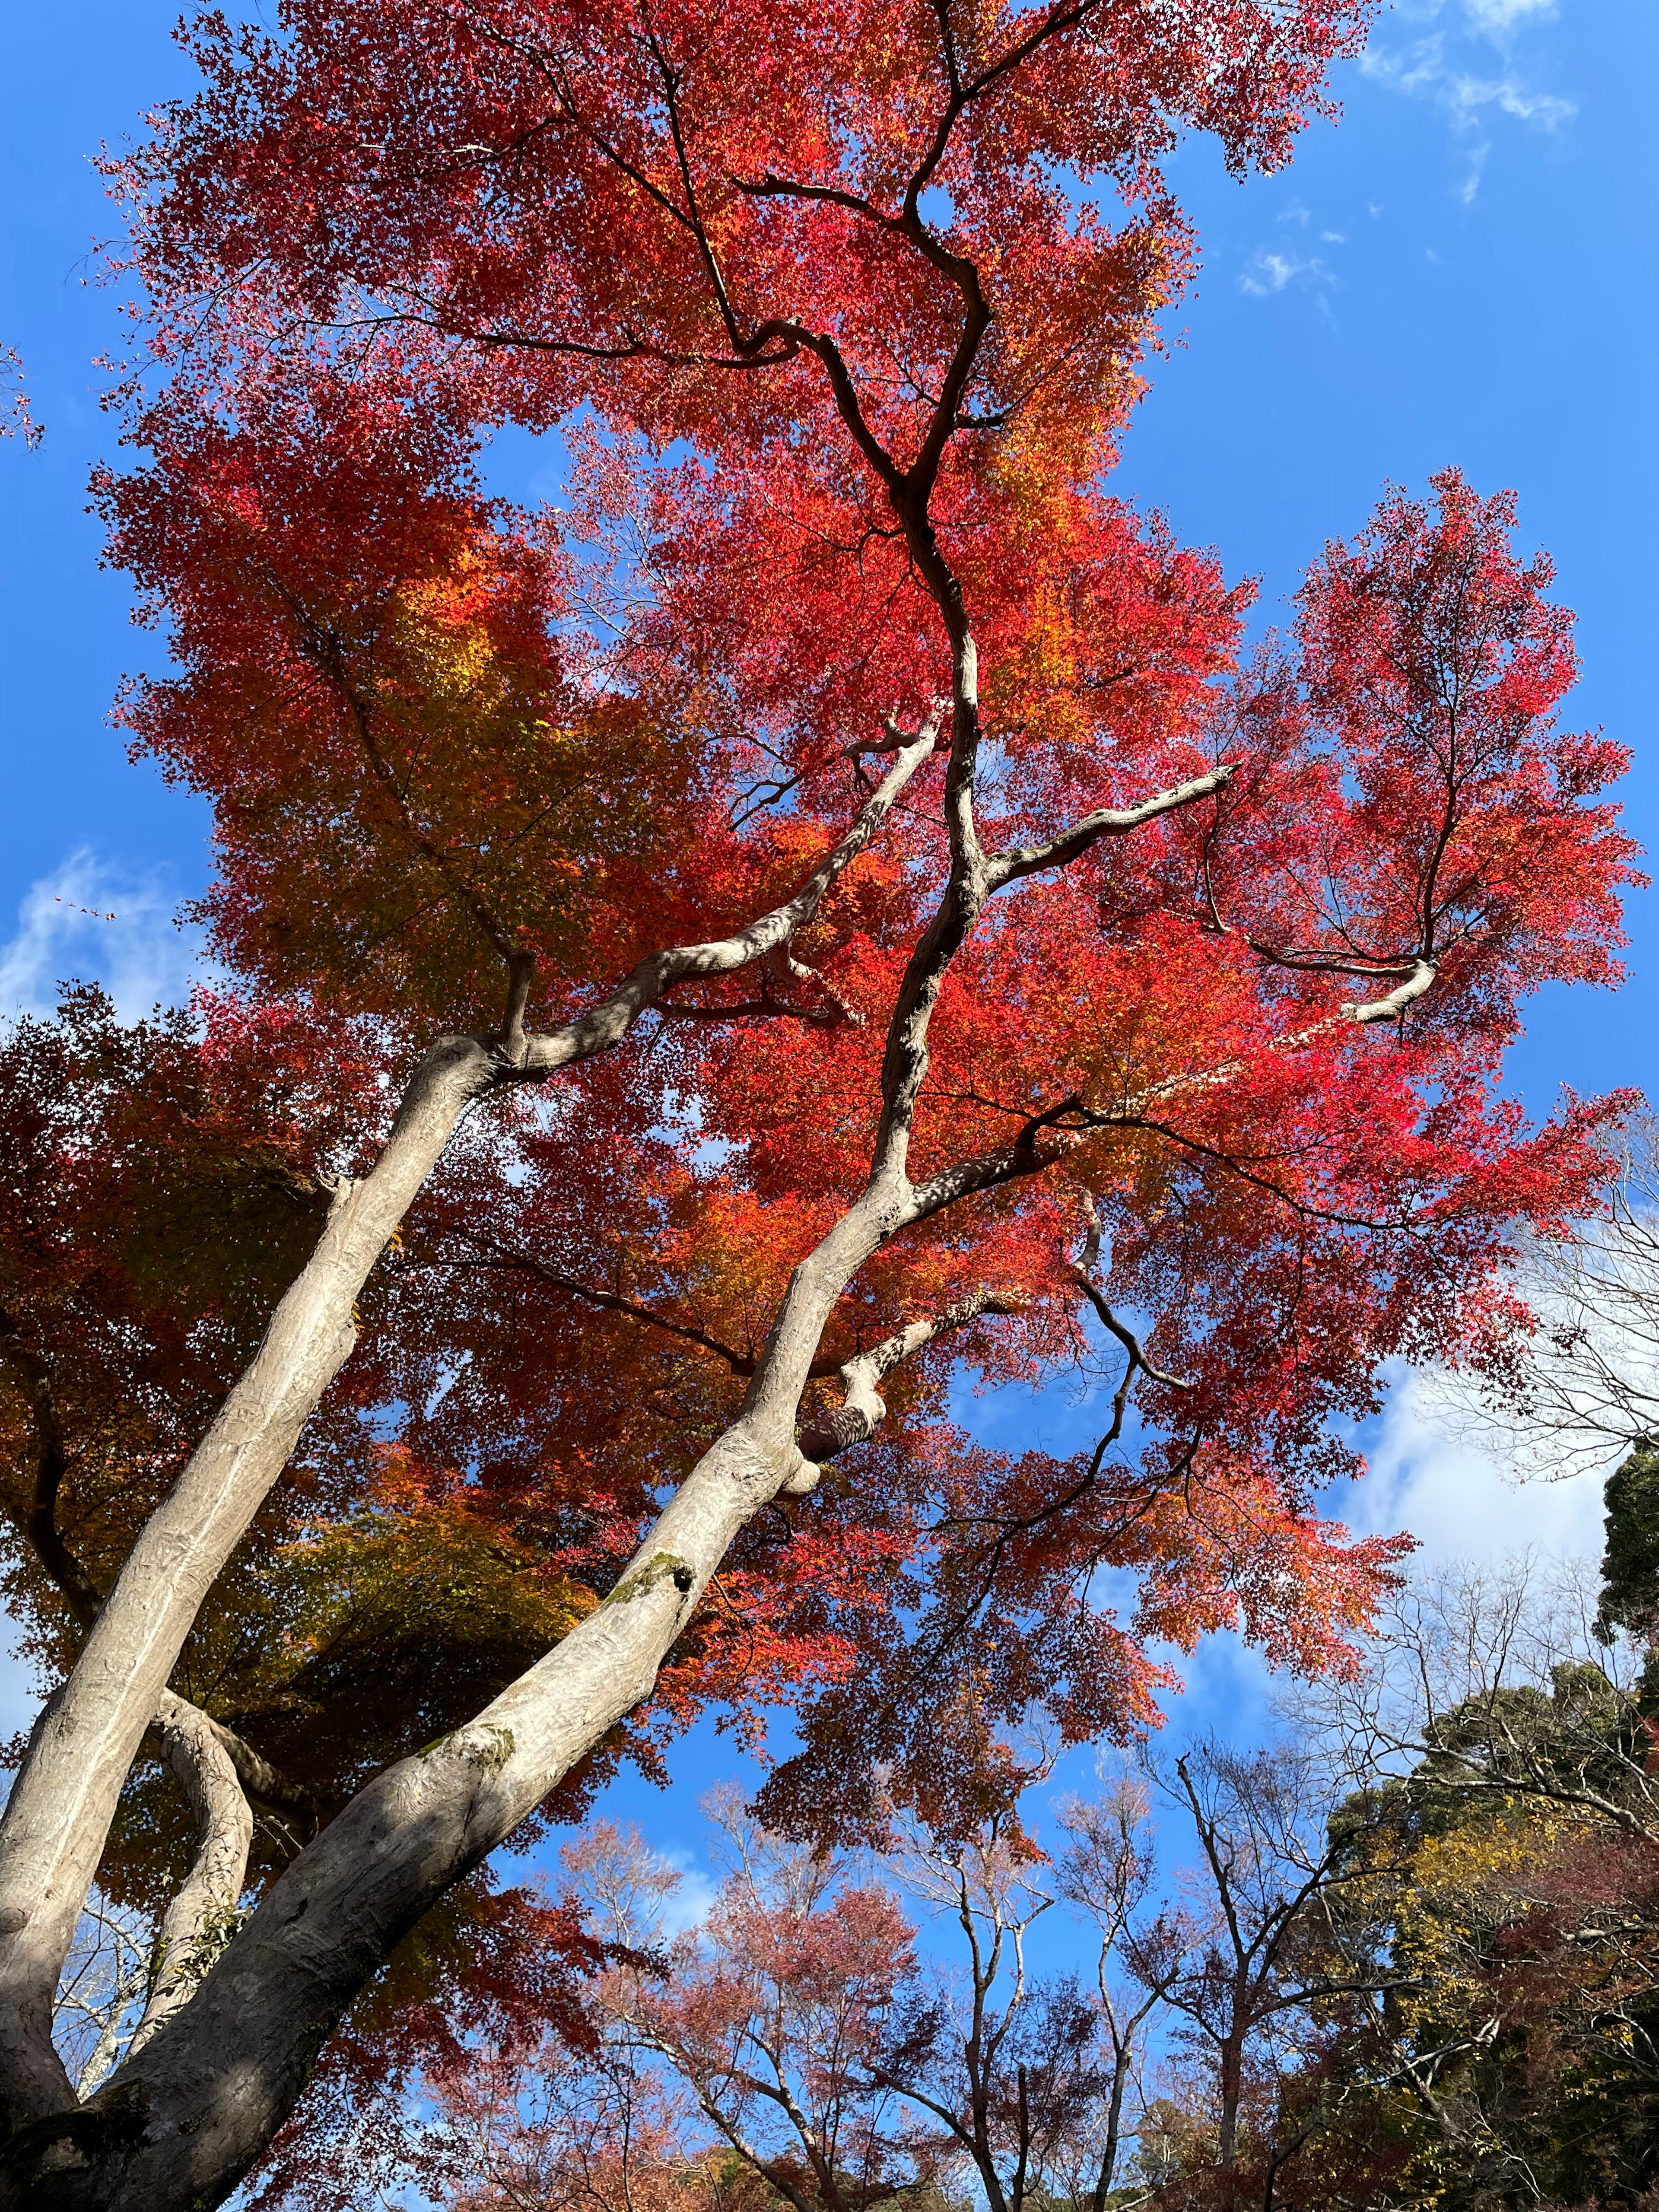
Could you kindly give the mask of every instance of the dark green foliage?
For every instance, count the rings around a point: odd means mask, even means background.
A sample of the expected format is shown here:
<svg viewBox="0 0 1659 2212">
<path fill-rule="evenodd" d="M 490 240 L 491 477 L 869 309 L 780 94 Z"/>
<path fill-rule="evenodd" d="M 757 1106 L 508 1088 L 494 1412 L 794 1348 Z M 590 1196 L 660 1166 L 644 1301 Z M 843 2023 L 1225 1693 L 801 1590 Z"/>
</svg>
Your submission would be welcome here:
<svg viewBox="0 0 1659 2212">
<path fill-rule="evenodd" d="M 1602 1593 L 1595 1628 L 1599 1636 L 1610 1643 L 1614 1629 L 1621 1627 L 1640 1640 L 1652 1642 L 1659 1630 L 1659 1440 L 1646 1437 L 1638 1440 L 1626 1462 L 1608 1478 L 1605 1490 L 1605 1547 L 1601 1568 Z"/>
</svg>

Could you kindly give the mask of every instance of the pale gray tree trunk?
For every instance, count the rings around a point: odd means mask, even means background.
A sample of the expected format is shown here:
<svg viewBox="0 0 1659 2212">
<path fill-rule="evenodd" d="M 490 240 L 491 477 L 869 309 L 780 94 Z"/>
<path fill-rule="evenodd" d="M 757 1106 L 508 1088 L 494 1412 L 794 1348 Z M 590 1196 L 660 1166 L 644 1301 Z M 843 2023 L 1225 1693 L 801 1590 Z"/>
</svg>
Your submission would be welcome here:
<svg viewBox="0 0 1659 2212">
<path fill-rule="evenodd" d="M 128 2057 L 137 2054 L 162 2024 L 184 2005 L 233 1931 L 245 1881 L 253 1829 L 252 1814 L 234 1765 L 205 1712 L 167 1692 L 156 1722 L 165 1753 L 191 1808 L 198 1832 L 197 1852 L 189 1873 L 167 1907 L 160 1929 L 148 2000 L 128 2047 Z"/>
<path fill-rule="evenodd" d="M 979 734 L 975 650 L 951 579 L 945 610 L 952 642 L 951 738 L 944 799 L 951 866 L 939 908 L 908 960 L 887 1030 L 876 1138 L 866 1188 L 792 1275 L 738 1419 L 687 1476 L 606 1601 L 471 1723 L 370 1783 L 290 1865 L 207 1976 L 85 2107 L 79 2107 L 49 2039 L 51 1997 L 125 1775 L 202 1600 L 286 1463 L 304 1424 L 351 1347 L 356 1295 L 469 1104 L 501 1084 L 538 1079 L 620 1042 L 645 1009 L 684 978 L 726 974 L 785 950 L 935 744 L 937 720 L 894 747 L 896 763 L 841 843 L 793 900 L 729 939 L 652 955 L 595 1012 L 555 1034 L 524 1036 L 525 967 L 516 963 L 501 1035 L 443 1039 L 423 1060 L 374 1170 L 338 1192 L 317 1253 L 278 1308 L 264 1342 L 172 1494 L 143 1531 L 68 1682 L 43 1715 L 0 1830 L 0 2112 L 11 2136 L 0 2166 L 0 2212 L 178 2212 L 220 2203 L 270 2142 L 346 2008 L 420 1916 L 491 1850 L 653 1686 L 659 1668 L 740 1528 L 781 1490 L 809 1488 L 813 1474 L 793 1435 L 799 1401 L 833 1307 L 859 1268 L 893 1235 L 971 1194 L 1044 1170 L 1078 1139 L 1037 1116 L 1012 1144 L 913 1184 L 907 1166 L 914 1115 L 927 1073 L 929 1024 L 950 964 L 998 890 L 1221 789 L 1233 772 L 1227 764 L 1127 809 L 1100 808 L 1043 845 L 986 855 L 972 808 Z M 866 1425 L 880 1416 L 874 1368 L 848 1374 L 848 1411 Z"/>
<path fill-rule="evenodd" d="M 162 2212 L 222 2202 L 291 2109 L 328 2034 L 401 1936 L 510 1832 L 653 1685 L 659 1665 L 746 1519 L 786 1486 L 806 1487 L 811 1473 L 793 1437 L 798 1404 L 833 1305 L 860 1267 L 894 1234 L 970 1194 L 1043 1170 L 1075 1139 L 1035 1123 L 1011 1145 L 912 1184 L 904 1167 L 914 1107 L 927 1071 L 927 1029 L 945 969 L 994 889 L 1043 862 L 1035 854 L 984 860 L 975 843 L 909 964 L 890 1028 L 876 1153 L 866 1190 L 793 1273 L 738 1419 L 679 1486 L 607 1601 L 467 1726 L 375 1779 L 291 1864 L 189 2001 L 83 2109 L 64 2098 L 39 2105 L 15 2136 L 0 2177 L 0 2208 L 58 2204 L 67 2212 Z M 1224 769 L 1128 809 L 1090 817 L 1090 837 L 1123 833 L 1219 787 Z M 883 785 L 894 791 L 932 747 L 926 732 Z M 869 1376 L 848 1377 L 866 1419 L 878 1404 Z"/>
<path fill-rule="evenodd" d="M 69 1677 L 40 1716 L 0 1826 L 0 2112 L 13 2124 L 72 2105 L 73 2094 L 50 2040 L 50 2005 L 122 1786 L 201 1604 L 286 1464 L 302 1428 L 355 1343 L 353 1305 L 370 1271 L 449 1139 L 464 1108 L 487 1086 L 494 1070 L 489 1048 L 473 1038 L 452 1038 L 426 1055 L 374 1170 L 360 1182 L 339 1188 L 315 1252 L 276 1309 L 262 1344 L 173 1490 L 142 1529 Z"/>
<path fill-rule="evenodd" d="M 847 834 L 794 896 L 729 939 L 653 953 L 592 1012 L 556 1031 L 526 1036 L 520 1027 L 525 977 L 516 974 L 502 1035 L 442 1038 L 421 1060 L 374 1168 L 360 1182 L 338 1186 L 318 1248 L 276 1309 L 262 1344 L 173 1490 L 143 1528 L 68 1680 L 42 1712 L 0 1826 L 0 2129 L 10 2135 L 75 2112 L 75 2094 L 51 2040 L 52 1998 L 127 1773 L 204 1599 L 286 1465 L 301 1430 L 355 1343 L 355 1304 L 364 1283 L 471 1103 L 501 1085 L 544 1078 L 620 1042 L 641 1015 L 679 981 L 732 973 L 787 945 L 813 916 L 828 887 L 866 847 L 905 784 L 933 750 L 938 726 L 928 725 L 905 745 Z"/>
</svg>

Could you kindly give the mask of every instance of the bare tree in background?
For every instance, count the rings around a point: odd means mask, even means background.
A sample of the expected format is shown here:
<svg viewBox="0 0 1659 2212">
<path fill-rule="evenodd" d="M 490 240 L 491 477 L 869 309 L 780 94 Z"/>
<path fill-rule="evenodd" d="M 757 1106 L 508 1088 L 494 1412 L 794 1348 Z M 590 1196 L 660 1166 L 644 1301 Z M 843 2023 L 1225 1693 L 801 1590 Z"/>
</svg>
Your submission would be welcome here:
<svg viewBox="0 0 1659 2212">
<path fill-rule="evenodd" d="M 656 1944 L 662 1966 L 622 1966 L 605 1978 L 599 1994 L 606 2063 L 613 2072 L 653 2082 L 659 2104 L 679 2099 L 682 2145 L 702 2138 L 758 2191 L 758 2201 L 801 2212 L 866 2212 L 872 2205 L 936 2198 L 957 2150 L 883 2075 L 882 2066 L 914 2017 L 917 1967 L 909 1927 L 891 1891 L 856 1879 L 842 1861 L 771 1836 L 744 1813 L 738 1792 L 725 1789 L 705 1802 L 723 1836 L 726 1877 L 701 1925 L 664 1944 L 662 1909 L 678 1880 L 637 1838 L 600 1825 L 564 1850 L 575 1899 L 629 1933 L 617 1940 Z"/>
<path fill-rule="evenodd" d="M 1127 1766 L 1110 1778 L 1102 1797 L 1067 1802 L 1060 1810 L 1060 1822 L 1069 1840 L 1057 1863 L 1058 1893 L 1092 1925 L 1096 1935 L 1094 2008 L 1097 2021 L 1097 2094 L 1070 2141 L 1058 2147 L 1050 2165 L 1058 2191 L 1079 2212 L 1105 2212 L 1138 2132 L 1139 2109 L 1145 2102 L 1139 2079 L 1151 2028 L 1187 1961 L 1182 1936 L 1167 1917 L 1148 1911 L 1157 1869 L 1150 1793 L 1146 1777 Z"/>
<path fill-rule="evenodd" d="M 1440 1789 L 1473 1797 L 1525 1797 L 1573 1811 L 1622 1835 L 1659 1842 L 1659 1772 L 1650 1771 L 1653 1747 L 1638 1711 L 1641 1656 L 1634 1644 L 1601 1617 L 1597 1576 L 1588 1560 L 1541 1562 L 1530 1553 L 1492 1565 L 1460 1562 L 1413 1578 L 1383 1609 L 1361 1666 L 1348 1680 L 1333 1676 L 1296 1693 L 1286 1710 L 1318 1740 L 1325 1756 L 1358 1787 L 1425 1766 Z"/>
<path fill-rule="evenodd" d="M 815 1854 L 761 1829 L 730 1790 L 708 1803 L 722 1836 L 726 1879 L 702 1921 L 673 1934 L 680 1878 L 633 1832 L 596 1822 L 563 1850 L 568 1897 L 617 1960 L 596 1987 L 594 2052 L 550 2039 L 533 2066 L 498 2066 L 483 2052 L 462 2078 L 438 2085 L 455 2166 L 477 2177 L 468 2212 L 533 2207 L 535 2212 L 652 2212 L 665 2203 L 786 2206 L 796 2212 L 939 2211 L 966 2195 L 991 2212 L 1101 2212 L 1118 2203 L 1139 2116 L 1139 2063 L 1149 2022 L 1182 1960 L 1166 1948 L 1161 1976 L 1147 1965 L 1167 1934 L 1145 1909 L 1153 1870 L 1147 1788 L 1132 1778 L 1096 1803 L 1066 1805 L 1061 1816 L 1069 1843 L 1057 1865 L 1036 1850 L 1010 1812 L 957 1842 L 895 1817 L 887 1850 L 849 1860 Z M 1031 1927 L 1059 1906 L 1088 1924 L 1096 1988 L 1031 1975 L 1025 1954 Z M 931 1914 L 937 1930 L 922 1954 L 905 1907 Z"/>
<path fill-rule="evenodd" d="M 1371 1875 L 1345 1824 L 1333 1823 L 1344 1792 L 1319 1744 L 1287 1740 L 1244 1753 L 1206 1737 L 1158 1774 L 1161 1793 L 1184 1814 L 1198 1849 L 1185 1876 L 1186 1906 L 1165 1916 L 1180 1934 L 1160 1947 L 1142 1941 L 1127 1954 L 1144 1982 L 1186 2022 L 1181 2037 L 1207 2074 L 1218 2203 L 1231 2209 L 1249 2201 L 1273 2206 L 1278 2174 L 1332 2117 L 1317 2099 L 1284 2128 L 1281 2086 L 1291 2075 L 1304 2076 L 1338 2021 L 1356 2005 L 1369 2006 L 1390 1974 L 1378 1961 L 1367 1895 Z"/>
<path fill-rule="evenodd" d="M 1551 1479 L 1606 1470 L 1610 1462 L 1642 1439 L 1659 1435 L 1659 1121 L 1644 1115 L 1624 1128 L 1624 1168 L 1601 1209 L 1567 1239 L 1526 1241 L 1512 1281 L 1519 1310 L 1500 1324 L 1494 1348 L 1474 1368 L 1440 1376 L 1426 1390 L 1435 1412 L 1485 1449 Z"/>
<path fill-rule="evenodd" d="M 82 2096 L 88 2095 L 112 2070 L 141 2014 L 152 1971 L 154 1942 L 148 1922 L 141 1913 L 117 1905 L 95 1889 L 83 1911 L 57 1996 L 55 2033 Z"/>
</svg>

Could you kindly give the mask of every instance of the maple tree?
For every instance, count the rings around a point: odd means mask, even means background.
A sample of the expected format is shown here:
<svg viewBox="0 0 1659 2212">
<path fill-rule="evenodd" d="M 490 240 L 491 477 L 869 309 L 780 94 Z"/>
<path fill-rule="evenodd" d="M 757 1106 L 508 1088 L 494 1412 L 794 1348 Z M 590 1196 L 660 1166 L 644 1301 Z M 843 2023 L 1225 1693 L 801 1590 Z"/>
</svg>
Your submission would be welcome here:
<svg viewBox="0 0 1659 2212">
<path fill-rule="evenodd" d="M 1597 796 L 1625 756 L 1555 721 L 1573 674 L 1570 619 L 1513 547 L 1514 509 L 1447 472 L 1314 565 L 1282 646 L 1243 653 L 1247 593 L 1101 489 L 1154 326 L 1192 254 L 1158 162 L 1183 130 L 1212 131 L 1236 169 L 1279 164 L 1361 20 L 1337 1 L 813 9 L 291 0 L 270 36 L 207 17 L 190 36 L 207 84 L 112 172 L 151 307 L 129 433 L 146 460 L 97 484 L 116 559 L 169 629 L 174 666 L 123 697 L 133 742 L 214 802 L 219 878 L 203 910 L 236 987 L 188 1028 L 120 1034 L 88 1003 L 15 1046 L 6 1332 L 20 1584 L 58 1685 L 23 1755 L 0 1832 L 0 2202 L 161 2207 L 220 2202 L 271 2143 L 346 2008 L 506 1838 L 576 1809 L 607 1767 L 712 1704 L 754 1730 L 769 1700 L 795 1705 L 803 1747 L 767 1784 L 766 1818 L 817 1837 L 875 1817 L 878 1772 L 945 1836 L 966 1834 L 1009 1792 L 1008 1730 L 1036 1706 L 1073 1741 L 1145 1727 L 1170 1674 L 1147 1650 L 1231 1624 L 1301 1669 L 1341 1665 L 1401 1550 L 1317 1517 L 1389 1356 L 1497 1340 L 1515 1226 L 1557 1233 L 1606 1177 L 1604 1101 L 1531 1130 L 1495 1087 L 1523 995 L 1546 981 L 1611 981 L 1630 848 Z M 145 2013 L 116 2072 L 81 2102 L 50 2039 L 52 1995 L 94 1876 L 165 1916 Z M 1028 1381 L 1079 1364 L 1115 1386 L 1098 1447 L 1071 1461 L 972 1444 L 949 1419 L 953 1374 Z M 570 511 L 532 514 L 486 495 L 480 441 L 503 423 L 566 437 Z M 192 1809 L 167 1811 L 144 1743 L 160 1742 Z M 1127 1622 L 1097 1591 L 1108 1567 L 1139 1583 Z"/>
<path fill-rule="evenodd" d="M 661 1917 L 680 1880 L 630 1832 L 599 1820 L 562 1850 L 564 1905 L 632 1956 L 590 1986 L 597 2048 L 577 2051 L 556 2037 L 512 2061 L 475 2051 L 431 2076 L 441 2138 L 467 2202 L 628 2205 L 637 2190 L 791 2205 L 794 2212 L 835 2212 L 899 2201 L 939 2208 L 963 2202 L 963 2188 L 1006 2212 L 1066 2200 L 1106 2206 L 1119 2154 L 1132 2130 L 1121 2057 L 1131 2030 L 1103 1991 L 1097 2002 L 1072 1978 L 1036 1976 L 1028 1957 L 1033 1926 L 1066 1895 L 1097 1929 L 1102 1984 L 1144 1887 L 1145 1817 L 1121 1799 L 1069 1809 L 1073 1844 L 1058 1885 L 1012 1811 L 946 1845 L 896 1811 L 884 1850 L 866 1859 L 804 1847 L 757 1828 L 729 1786 L 705 1802 L 725 1839 L 726 1880 L 698 1926 L 665 1942 Z M 921 1952 L 917 1923 L 932 1919 L 934 1956 Z"/>
</svg>

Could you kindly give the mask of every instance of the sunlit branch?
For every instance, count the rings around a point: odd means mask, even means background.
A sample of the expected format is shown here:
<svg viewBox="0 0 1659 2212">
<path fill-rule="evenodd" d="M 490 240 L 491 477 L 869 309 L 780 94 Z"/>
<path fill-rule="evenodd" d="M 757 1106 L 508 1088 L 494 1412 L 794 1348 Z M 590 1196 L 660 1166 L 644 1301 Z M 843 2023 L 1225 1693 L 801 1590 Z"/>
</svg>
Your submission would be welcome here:
<svg viewBox="0 0 1659 2212">
<path fill-rule="evenodd" d="M 252 1814 L 234 1765 L 204 1714 L 179 1698 L 166 1700 L 156 1722 L 165 1754 L 190 1806 L 198 1832 L 197 1856 L 162 1917 L 149 1998 L 128 2048 L 129 2059 L 137 2054 L 165 2021 L 185 2004 L 234 1929 L 252 1833 Z"/>
<path fill-rule="evenodd" d="M 1223 763 L 1205 774 L 1126 808 L 1101 808 L 1081 819 L 1066 830 L 1038 846 L 1007 849 L 987 861 L 990 888 L 994 890 L 1038 871 L 1067 865 L 1102 839 L 1127 835 L 1148 823 L 1224 788 L 1236 772 L 1236 763 Z"/>
<path fill-rule="evenodd" d="M 866 847 L 902 788 L 933 751 L 937 732 L 926 724 L 914 744 L 902 750 L 890 772 L 836 847 L 790 900 L 769 911 L 730 938 L 659 951 L 641 961 L 628 978 L 597 1007 L 562 1029 L 529 1036 L 520 1066 L 525 1078 L 533 1081 L 617 1042 L 642 1013 L 681 981 L 727 975 L 783 949 L 814 918 L 828 890 Z"/>
<path fill-rule="evenodd" d="M 1341 1010 L 1345 1018 L 1361 1025 L 1398 1020 L 1412 1003 L 1425 995 L 1437 980 L 1437 963 L 1425 958 L 1419 961 L 1409 978 L 1383 999 L 1367 1004 L 1346 1004 Z"/>
<path fill-rule="evenodd" d="M 654 1008 L 659 1019 L 714 1023 L 765 1018 L 794 1020 L 810 1027 L 836 1028 L 846 1019 L 845 1012 L 833 1007 L 814 1009 L 798 1007 L 772 998 L 709 1005 L 689 1004 L 663 1000 Z"/>
<path fill-rule="evenodd" d="M 96 1585 L 64 1539 L 56 1521 L 56 1503 L 66 1465 L 61 1421 L 47 1364 L 9 1316 L 0 1313 L 0 1353 L 26 1381 L 37 1438 L 39 1465 L 33 1498 L 27 1514 L 9 1516 L 82 1629 L 90 1627 L 104 1603 Z M 297 1838 L 294 1819 L 309 1833 L 316 1826 L 317 1806 L 312 1794 L 282 1774 L 232 1729 L 170 1690 L 164 1690 L 158 1704 L 155 1727 L 209 1731 L 263 1815 L 291 1844 Z"/>
<path fill-rule="evenodd" d="M 983 1316 L 1011 1315 L 1019 1308 L 982 1290 L 958 1299 L 933 1315 L 912 1322 L 842 1364 L 840 1370 L 844 1391 L 842 1405 L 801 1426 L 798 1447 L 810 1468 L 791 1478 L 783 1486 L 789 1494 L 805 1494 L 816 1486 L 820 1464 L 872 1435 L 888 1409 L 875 1387 L 894 1368 L 941 1336 L 959 1330 Z"/>
</svg>

